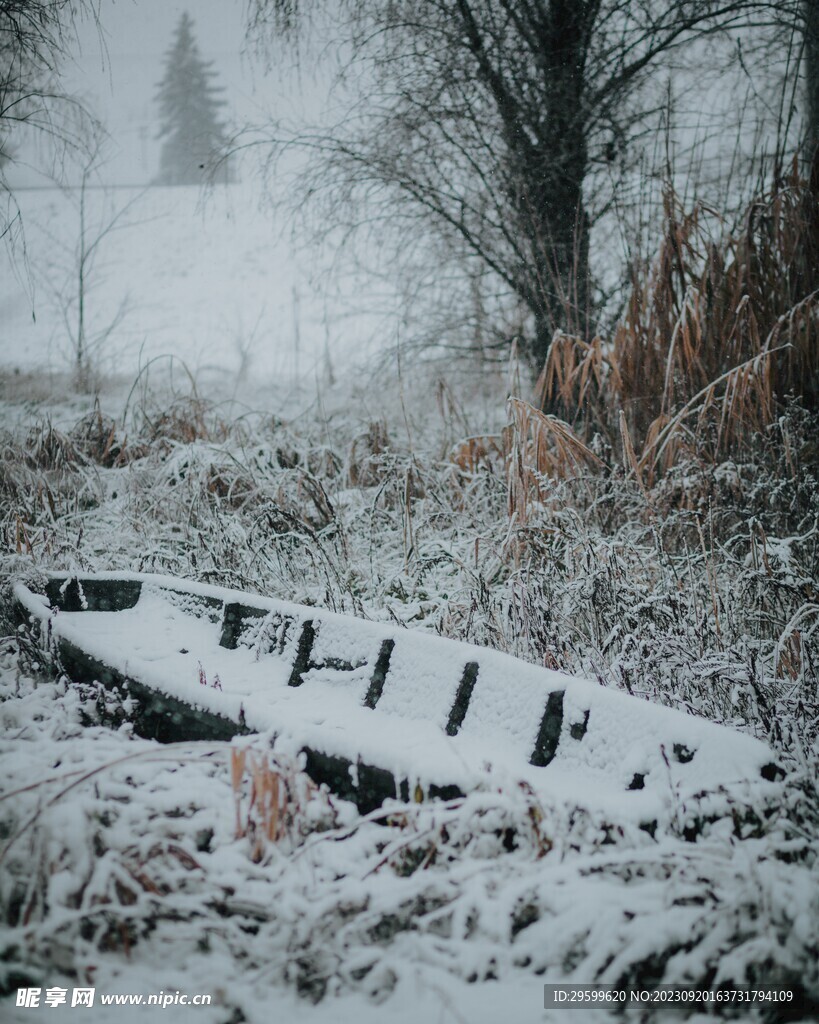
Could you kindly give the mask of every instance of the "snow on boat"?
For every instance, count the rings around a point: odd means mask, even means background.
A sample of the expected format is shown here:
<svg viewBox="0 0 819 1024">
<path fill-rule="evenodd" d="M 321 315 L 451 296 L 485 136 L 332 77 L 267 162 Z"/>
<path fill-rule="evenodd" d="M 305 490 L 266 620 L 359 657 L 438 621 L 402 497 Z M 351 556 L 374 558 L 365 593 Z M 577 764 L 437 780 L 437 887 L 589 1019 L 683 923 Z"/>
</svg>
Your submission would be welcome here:
<svg viewBox="0 0 819 1024">
<path fill-rule="evenodd" d="M 134 700 L 136 729 L 159 740 L 226 739 L 245 732 L 271 732 L 276 743 L 303 752 L 307 773 L 368 811 L 388 798 L 453 797 L 486 782 L 490 769 L 492 784 L 527 782 L 538 795 L 653 829 L 661 822 L 688 820 L 693 833 L 705 794 L 730 795 L 731 806 L 760 807 L 776 793 L 774 782 L 783 774 L 765 744 L 733 730 L 481 647 L 281 601 L 155 574 L 51 574 L 39 592 L 17 582 L 14 596 L 26 619 L 41 626 L 41 635 L 70 679 L 119 687 Z"/>
</svg>

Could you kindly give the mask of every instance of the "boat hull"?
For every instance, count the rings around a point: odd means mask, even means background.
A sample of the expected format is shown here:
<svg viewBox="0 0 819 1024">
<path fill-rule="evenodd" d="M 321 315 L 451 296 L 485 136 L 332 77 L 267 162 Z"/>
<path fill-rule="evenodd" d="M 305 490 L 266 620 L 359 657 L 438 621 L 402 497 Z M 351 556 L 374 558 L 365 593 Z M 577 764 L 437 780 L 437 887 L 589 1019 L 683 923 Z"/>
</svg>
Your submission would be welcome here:
<svg viewBox="0 0 819 1024">
<path fill-rule="evenodd" d="M 650 830 L 686 814 L 695 821 L 706 794 L 722 793 L 751 805 L 771 795 L 781 771 L 767 746 L 735 731 L 483 648 L 246 593 L 147 574 L 51 574 L 40 589 L 17 583 L 14 593 L 23 618 L 39 625 L 41 636 L 71 680 L 100 683 L 129 696 L 136 731 L 159 741 L 224 740 L 250 732 L 268 732 L 278 748 L 302 754 L 308 774 L 368 812 L 387 800 L 458 796 L 477 786 L 527 785 L 546 800 L 559 800 L 615 820 L 631 820 Z"/>
</svg>

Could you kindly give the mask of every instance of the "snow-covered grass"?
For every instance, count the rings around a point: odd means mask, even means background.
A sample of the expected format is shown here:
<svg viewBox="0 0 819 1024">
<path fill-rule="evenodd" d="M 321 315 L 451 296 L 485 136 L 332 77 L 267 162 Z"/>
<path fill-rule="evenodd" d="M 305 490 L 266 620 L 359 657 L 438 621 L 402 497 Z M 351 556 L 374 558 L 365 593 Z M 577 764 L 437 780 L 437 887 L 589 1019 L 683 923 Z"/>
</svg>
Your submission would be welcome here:
<svg viewBox="0 0 819 1024">
<path fill-rule="evenodd" d="M 769 741 L 789 770 L 781 807 L 749 836 L 727 819 L 693 843 L 628 831 L 608 833 L 576 807 L 541 805 L 526 789 L 480 790 L 458 803 L 397 808 L 389 821 L 360 820 L 351 808 L 311 790 L 294 765 L 274 763 L 262 736 L 250 744 L 268 774 L 290 785 L 286 815 L 270 840 L 227 746 L 160 747 L 134 736 L 115 700 L 38 674 L 39 654 L 9 627 L 2 670 L 3 958 L 7 985 L 93 983 L 103 992 L 213 992 L 218 1008 L 196 1010 L 196 1020 L 266 1020 L 273 1000 L 288 1020 L 404 1019 L 410 991 L 440 1020 L 496 1020 L 501 994 L 510 1020 L 543 1019 L 541 982 L 554 980 L 640 982 L 764 981 L 819 994 L 817 878 L 817 553 L 814 427 L 796 408 L 754 442 L 743 460 L 717 465 L 682 463 L 649 493 L 620 473 L 585 470 L 538 482 L 521 514 L 509 515 L 509 467 L 498 446 L 463 441 L 475 413 L 450 390 L 437 411 L 404 381 L 382 396 L 399 414 L 366 422 L 343 406 L 286 421 L 264 412 L 232 416 L 230 407 L 190 393 L 136 392 L 127 408 L 94 406 L 7 403 L 3 448 L 2 525 L 9 572 L 61 568 L 160 571 L 326 607 L 492 646 L 744 730 Z"/>
</svg>

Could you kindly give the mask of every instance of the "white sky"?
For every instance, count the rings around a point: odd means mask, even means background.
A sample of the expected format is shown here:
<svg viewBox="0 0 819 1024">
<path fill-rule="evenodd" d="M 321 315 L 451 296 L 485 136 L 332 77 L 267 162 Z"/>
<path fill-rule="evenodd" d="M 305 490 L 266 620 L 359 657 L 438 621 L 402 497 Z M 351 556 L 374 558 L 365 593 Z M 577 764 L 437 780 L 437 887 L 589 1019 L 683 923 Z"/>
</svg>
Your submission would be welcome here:
<svg viewBox="0 0 819 1024">
<path fill-rule="evenodd" d="M 326 91 L 308 67 L 307 73 L 297 74 L 290 59 L 280 64 L 277 72 L 267 73 L 263 61 L 252 52 L 245 37 L 245 0 L 100 0 L 102 39 L 96 26 L 88 18 L 79 24 L 77 42 L 72 47 L 73 58 L 63 64 L 61 86 L 67 94 L 77 95 L 103 123 L 112 137 L 104 177 L 113 184 L 148 184 L 158 169 L 156 85 L 162 77 L 164 56 L 169 49 L 181 14 L 187 10 L 194 20 L 194 34 L 203 58 L 212 62 L 217 75 L 216 84 L 224 88 L 225 116 L 233 125 L 264 120 L 266 112 L 290 116 L 306 102 L 314 110 Z M 43 167 L 48 161 L 48 144 L 44 138 L 34 141 L 28 165 Z M 31 184 L 42 181 L 31 166 L 14 170 L 14 185 Z"/>
</svg>

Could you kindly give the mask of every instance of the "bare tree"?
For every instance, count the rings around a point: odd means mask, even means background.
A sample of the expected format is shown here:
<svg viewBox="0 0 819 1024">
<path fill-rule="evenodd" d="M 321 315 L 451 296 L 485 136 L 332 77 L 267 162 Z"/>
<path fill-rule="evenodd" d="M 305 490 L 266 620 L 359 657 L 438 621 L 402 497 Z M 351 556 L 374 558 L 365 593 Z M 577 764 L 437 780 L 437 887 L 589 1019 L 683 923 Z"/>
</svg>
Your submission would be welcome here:
<svg viewBox="0 0 819 1024">
<path fill-rule="evenodd" d="M 59 83 L 59 67 L 79 17 L 86 15 L 98 20 L 98 0 L 0 0 L 0 195 L 10 196 L 10 190 L 4 175 L 4 166 L 10 162 L 16 151 L 11 136 L 23 125 L 73 146 L 81 146 L 88 119 L 79 104 L 61 90 Z M 7 231 L 12 217 L 0 211 L 0 236 Z"/>
<path fill-rule="evenodd" d="M 39 225 L 50 241 L 50 257 L 41 269 L 43 285 L 49 298 L 62 317 L 68 356 L 73 368 L 73 384 L 79 392 L 91 391 L 95 387 L 101 357 L 107 345 L 128 313 L 129 295 L 123 295 L 114 312 L 106 317 L 101 314 L 99 306 L 94 300 L 94 294 L 105 279 L 103 252 L 111 235 L 146 221 L 136 221 L 130 216 L 145 194 L 145 189 L 134 193 L 122 202 L 112 200 L 102 181 L 100 172 L 105 162 L 105 136 L 100 132 L 86 140 L 77 184 L 58 184 L 74 212 L 76 229 L 68 242 L 60 232 L 52 232 L 47 225 Z"/>
<path fill-rule="evenodd" d="M 589 231 L 613 200 L 618 181 L 655 126 L 664 91 L 651 82 L 658 69 L 685 58 L 694 42 L 704 46 L 737 33 L 773 31 L 786 18 L 802 18 L 802 0 L 763 3 L 744 0 L 394 0 L 340 0 L 336 8 L 345 19 L 336 30 L 349 46 L 345 80 L 365 83 L 346 117 L 333 129 L 287 137 L 279 129 L 274 143 L 302 143 L 324 158 L 309 187 L 332 197 L 334 213 L 359 200 L 367 203 L 367 216 L 422 222 L 468 261 L 477 261 L 529 312 L 526 349 L 533 368 L 541 366 L 556 328 L 585 336 L 594 326 L 589 266 Z M 297 0 L 251 0 L 251 32 L 292 32 L 307 13 Z"/>
</svg>

